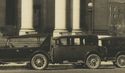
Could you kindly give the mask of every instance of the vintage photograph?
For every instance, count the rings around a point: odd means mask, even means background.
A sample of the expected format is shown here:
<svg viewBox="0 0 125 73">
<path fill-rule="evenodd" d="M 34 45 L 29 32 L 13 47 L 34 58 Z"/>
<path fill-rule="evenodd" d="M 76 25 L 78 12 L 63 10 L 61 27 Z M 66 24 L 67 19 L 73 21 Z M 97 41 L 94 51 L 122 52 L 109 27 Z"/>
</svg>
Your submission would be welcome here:
<svg viewBox="0 0 125 73">
<path fill-rule="evenodd" d="M 0 0 L 0 73 L 38 73 L 124 73 L 125 71 L 125 0 Z"/>
</svg>

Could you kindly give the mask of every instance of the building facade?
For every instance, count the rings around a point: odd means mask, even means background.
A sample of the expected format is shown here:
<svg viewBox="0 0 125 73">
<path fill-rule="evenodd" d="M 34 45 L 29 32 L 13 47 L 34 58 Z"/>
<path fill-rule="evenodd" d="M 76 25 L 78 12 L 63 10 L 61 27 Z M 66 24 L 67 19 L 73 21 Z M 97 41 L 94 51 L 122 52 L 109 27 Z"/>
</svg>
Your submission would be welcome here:
<svg viewBox="0 0 125 73">
<path fill-rule="evenodd" d="M 38 33 L 39 34 L 49 33 L 53 33 L 54 36 L 63 35 L 65 35 L 67 32 L 71 34 L 75 34 L 81 32 L 84 34 L 90 33 L 99 34 L 107 34 L 120 35 L 124 34 L 124 27 L 125 23 L 124 19 L 125 15 L 124 10 L 125 12 L 124 4 L 125 6 L 125 1 L 123 0 L 0 0 L 0 31 L 1 35 L 21 35 Z"/>
</svg>

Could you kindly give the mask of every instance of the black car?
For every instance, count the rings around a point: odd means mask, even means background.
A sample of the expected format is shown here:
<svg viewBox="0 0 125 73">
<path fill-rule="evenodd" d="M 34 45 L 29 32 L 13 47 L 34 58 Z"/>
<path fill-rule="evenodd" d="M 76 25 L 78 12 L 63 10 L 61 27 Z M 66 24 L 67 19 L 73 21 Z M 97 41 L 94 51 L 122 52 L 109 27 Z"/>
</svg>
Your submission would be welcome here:
<svg viewBox="0 0 125 73">
<path fill-rule="evenodd" d="M 105 61 L 112 60 L 116 66 L 123 67 L 125 66 L 125 62 L 124 43 L 124 38 L 108 38 L 98 39 L 98 36 L 96 35 L 69 35 L 65 36 L 53 37 L 50 35 L 46 36 L 36 35 L 24 35 L 26 36 L 8 37 L 1 39 L 3 41 L 0 46 L 0 63 L 11 62 L 27 62 L 31 68 L 39 70 L 44 69 L 48 66 L 49 63 L 55 64 L 53 63 L 58 63 L 62 64 L 66 61 L 73 63 L 82 62 L 86 67 L 91 68 L 98 68 L 100 65 L 101 61 Z M 99 46 L 99 42 L 101 41 L 101 46 Z M 115 44 L 115 45 L 113 44 L 114 42 Z M 123 41 L 122 43 L 120 42 Z M 117 42 L 118 44 L 115 43 Z M 123 45 L 122 47 L 120 46 Z M 118 42 L 119 40 L 119 44 Z"/>
<path fill-rule="evenodd" d="M 50 51 L 50 40 L 49 36 L 33 35 L 25 35 L 23 36 L 6 37 L 1 37 L 0 42 L 0 63 L 2 64 L 6 64 L 8 62 L 29 62 L 34 69 L 41 69 L 47 66 L 48 62 L 49 54 L 48 52 Z M 47 59 L 47 64 L 42 64 L 41 62 L 43 62 L 42 59 L 46 60 L 45 61 L 44 63 L 46 62 Z"/>
<path fill-rule="evenodd" d="M 116 66 L 121 68 L 125 67 L 125 37 L 119 37 L 121 36 L 118 37 L 114 36 L 116 37 L 111 37 L 100 39 L 101 43 L 104 48 L 105 54 L 105 58 L 108 62 L 108 60 L 112 61 L 115 66 L 116 64 Z"/>
<path fill-rule="evenodd" d="M 102 58 L 104 54 L 103 55 L 103 50 L 101 50 L 101 49 L 98 45 L 98 37 L 95 35 L 74 35 L 70 36 L 62 36 L 54 38 L 53 37 L 52 49 L 53 53 L 52 54 L 53 58 L 52 58 L 54 63 L 63 63 L 63 61 L 75 62 L 81 61 L 86 64 L 87 67 L 90 68 L 98 68 L 100 64 L 101 60 L 101 56 Z"/>
</svg>

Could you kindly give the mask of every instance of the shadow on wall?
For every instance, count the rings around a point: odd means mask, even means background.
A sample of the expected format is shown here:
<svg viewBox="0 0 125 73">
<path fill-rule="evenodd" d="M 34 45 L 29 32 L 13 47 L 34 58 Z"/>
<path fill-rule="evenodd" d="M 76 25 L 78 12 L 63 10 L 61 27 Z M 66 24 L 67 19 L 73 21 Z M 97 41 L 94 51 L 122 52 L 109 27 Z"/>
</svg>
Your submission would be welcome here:
<svg viewBox="0 0 125 73">
<path fill-rule="evenodd" d="M 18 35 L 19 31 L 18 29 L 12 26 L 8 26 L 4 27 L 0 27 L 0 36 L 11 36 Z"/>
</svg>

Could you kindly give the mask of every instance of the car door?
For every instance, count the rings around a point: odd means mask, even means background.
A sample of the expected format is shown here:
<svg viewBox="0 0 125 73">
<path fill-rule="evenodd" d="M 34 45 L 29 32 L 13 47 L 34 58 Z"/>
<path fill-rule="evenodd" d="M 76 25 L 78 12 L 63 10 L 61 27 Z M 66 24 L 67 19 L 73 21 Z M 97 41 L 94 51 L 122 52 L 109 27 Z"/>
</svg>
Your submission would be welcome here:
<svg viewBox="0 0 125 73">
<path fill-rule="evenodd" d="M 10 39 L 6 39 L 3 44 L 3 42 L 2 41 L 3 45 L 1 46 L 0 47 L 0 59 L 5 59 L 3 60 L 10 59 L 14 59 L 15 57 L 16 55 L 17 57 L 16 51 L 18 51 L 14 49 L 11 44 L 8 43 L 10 43 Z"/>
<path fill-rule="evenodd" d="M 0 59 L 5 60 L 12 60 L 21 59 L 27 56 L 27 55 L 30 51 L 30 49 L 29 48 L 24 46 L 25 47 L 15 47 L 15 46 L 10 40 L 9 38 L 6 42 L 5 46 L 1 47 L 0 48 Z"/>
<path fill-rule="evenodd" d="M 56 44 L 53 50 L 54 52 L 54 59 L 59 60 L 70 60 L 74 59 L 75 50 L 73 50 L 72 46 L 70 44 L 70 38 L 68 37 L 65 37 L 57 39 L 55 44 Z"/>
<path fill-rule="evenodd" d="M 90 46 L 86 45 L 86 37 L 82 36 L 84 37 L 77 36 L 76 37 L 72 37 L 71 40 L 71 45 L 69 47 L 72 54 L 74 60 L 82 60 L 86 51 L 89 50 Z"/>
<path fill-rule="evenodd" d="M 108 40 L 107 51 L 107 56 L 110 60 L 111 59 L 116 56 L 116 55 L 120 50 L 121 49 L 120 45 L 122 44 L 122 40 L 121 40 L 117 38 L 113 39 L 115 38 L 110 39 Z"/>
<path fill-rule="evenodd" d="M 18 56 L 18 50 L 14 48 L 6 47 L 2 48 L 0 48 L 0 59 L 6 60 L 13 59 L 17 58 Z"/>
<path fill-rule="evenodd" d="M 81 43 L 80 39 L 81 41 L 80 37 L 71 37 L 70 40 L 69 50 L 71 54 L 70 55 L 73 59 L 71 60 L 78 60 L 82 58 L 82 53 L 84 45 L 81 45 Z"/>
</svg>

